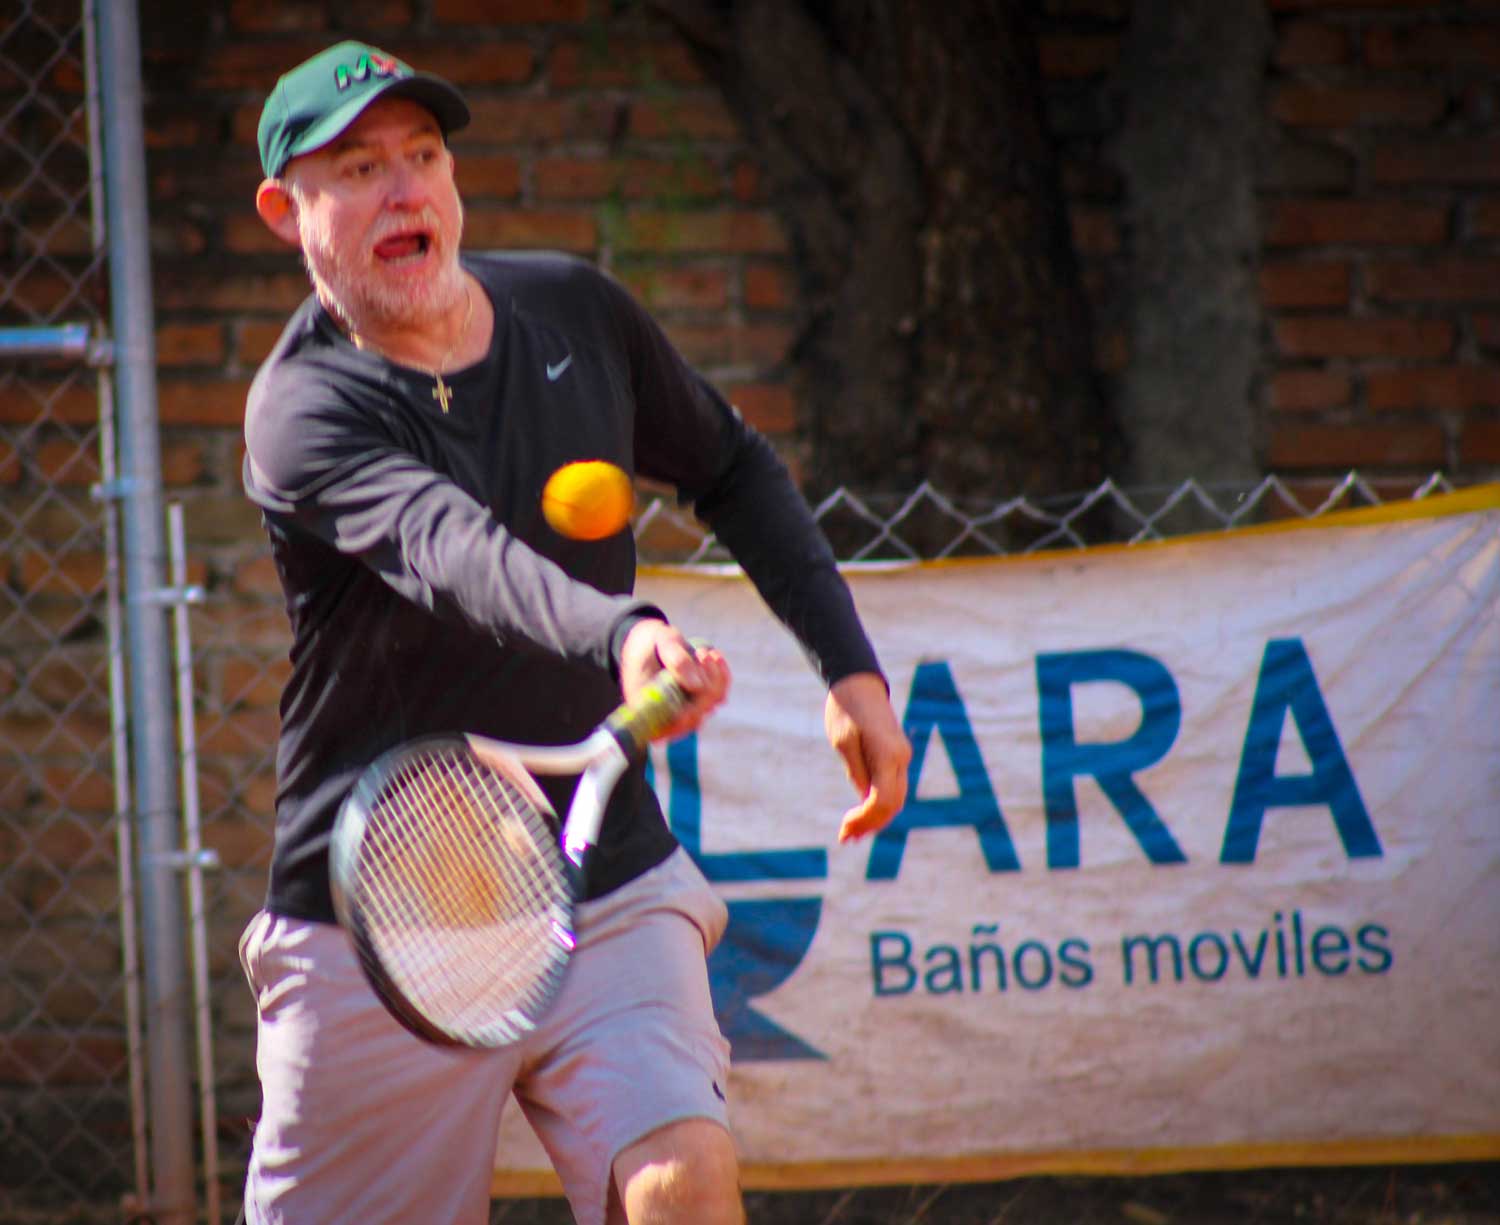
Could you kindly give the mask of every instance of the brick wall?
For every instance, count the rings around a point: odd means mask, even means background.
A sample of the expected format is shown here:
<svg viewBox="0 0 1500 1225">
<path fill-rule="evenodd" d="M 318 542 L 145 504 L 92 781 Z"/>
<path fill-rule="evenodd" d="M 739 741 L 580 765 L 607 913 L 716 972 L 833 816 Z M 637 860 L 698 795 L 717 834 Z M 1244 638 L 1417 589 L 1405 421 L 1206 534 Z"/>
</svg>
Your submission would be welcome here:
<svg viewBox="0 0 1500 1225">
<path fill-rule="evenodd" d="M 349 7 L 318 0 L 143 0 L 142 8 L 162 426 L 169 484 L 190 489 L 210 524 L 237 533 L 250 518 L 237 501 L 238 426 L 248 380 L 306 286 L 302 271 L 254 217 L 254 131 L 261 99 L 282 68 L 340 36 L 363 35 L 460 83 L 474 104 L 475 124 L 456 141 L 472 246 L 562 248 L 597 260 L 623 278 L 660 317 L 675 340 L 794 461 L 795 406 L 782 376 L 797 310 L 786 240 L 732 119 L 679 41 L 632 6 L 585 0 L 386 0 L 361 6 L 358 29 L 347 25 Z M 1460 479 L 1484 479 L 1500 464 L 1500 84 L 1500 6 L 1487 0 L 1268 0 L 1276 31 L 1268 72 L 1260 289 L 1266 324 L 1259 398 L 1267 470 L 1328 473 L 1352 466 L 1396 475 L 1442 467 Z M 1132 249 L 1115 146 L 1127 102 L 1115 77 L 1131 0 L 1038 0 L 1047 100 L 1096 329 L 1096 352 L 1108 395 L 1130 368 L 1131 330 L 1121 289 Z M 45 270 L 35 270 L 33 300 L 46 299 Z"/>
<path fill-rule="evenodd" d="M 1465 477 L 1493 476 L 1500 464 L 1500 248 L 1500 91 L 1500 6 L 1490 3 L 1351 3 L 1273 0 L 1277 35 L 1269 104 L 1275 139 L 1266 177 L 1261 291 L 1268 323 L 1265 405 L 1270 427 L 1268 465 L 1283 470 L 1353 466 L 1380 471 L 1443 468 Z"/>
<path fill-rule="evenodd" d="M 1488 0 L 1268 0 L 1275 42 L 1267 79 L 1264 151 L 1260 171 L 1262 210 L 1260 303 L 1265 319 L 1261 378 L 1254 392 L 1265 445 L 1261 468 L 1295 477 L 1320 477 L 1356 468 L 1394 490 L 1411 488 L 1411 477 L 1441 468 L 1458 481 L 1493 479 L 1500 469 L 1500 122 L 1500 5 Z M 1131 0 L 1045 0 L 1040 50 L 1085 279 L 1095 310 L 1096 346 L 1106 387 L 1115 393 L 1130 364 L 1130 325 L 1121 288 L 1131 257 L 1115 148 L 1126 105 L 1115 76 Z"/>
</svg>

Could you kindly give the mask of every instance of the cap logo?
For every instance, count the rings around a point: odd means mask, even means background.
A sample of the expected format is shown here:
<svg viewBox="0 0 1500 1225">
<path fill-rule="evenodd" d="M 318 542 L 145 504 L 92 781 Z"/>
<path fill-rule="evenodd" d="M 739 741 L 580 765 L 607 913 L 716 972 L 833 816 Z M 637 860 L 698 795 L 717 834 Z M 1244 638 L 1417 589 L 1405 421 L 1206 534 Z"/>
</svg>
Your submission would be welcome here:
<svg viewBox="0 0 1500 1225">
<path fill-rule="evenodd" d="M 362 82 L 371 76 L 386 77 L 402 77 L 410 74 L 395 58 L 362 53 L 353 65 L 341 64 L 335 69 L 335 80 L 337 89 L 341 91 L 348 89 L 354 82 Z"/>
</svg>

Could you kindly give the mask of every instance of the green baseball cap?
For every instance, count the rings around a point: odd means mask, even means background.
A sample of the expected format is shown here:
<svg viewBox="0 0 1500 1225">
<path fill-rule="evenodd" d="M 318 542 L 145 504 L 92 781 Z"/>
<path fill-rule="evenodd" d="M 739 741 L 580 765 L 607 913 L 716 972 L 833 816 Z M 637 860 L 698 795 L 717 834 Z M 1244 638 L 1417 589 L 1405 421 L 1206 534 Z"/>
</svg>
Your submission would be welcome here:
<svg viewBox="0 0 1500 1225">
<path fill-rule="evenodd" d="M 455 86 L 435 75 L 415 72 L 410 66 L 390 55 L 364 43 L 346 40 L 312 57 L 281 77 L 265 103 L 259 124 L 258 141 L 262 165 L 267 177 L 278 177 L 292 158 L 329 144 L 378 97 L 404 96 L 430 109 L 445 136 L 469 123 L 471 113 Z"/>
</svg>

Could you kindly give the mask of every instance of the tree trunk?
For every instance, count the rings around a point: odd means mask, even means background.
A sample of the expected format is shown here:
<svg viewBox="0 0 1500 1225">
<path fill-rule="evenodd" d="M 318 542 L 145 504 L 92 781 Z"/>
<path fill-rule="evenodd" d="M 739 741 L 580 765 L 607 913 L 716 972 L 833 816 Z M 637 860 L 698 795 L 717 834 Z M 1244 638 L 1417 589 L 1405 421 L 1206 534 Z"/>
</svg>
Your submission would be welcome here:
<svg viewBox="0 0 1500 1225">
<path fill-rule="evenodd" d="M 1034 44 L 1020 0 L 930 4 L 922 0 L 652 0 L 692 45 L 757 150 L 793 248 L 807 319 L 792 356 L 810 494 L 844 485 L 864 493 L 907 493 L 925 478 L 946 495 L 982 499 L 1080 489 L 1103 477 L 1113 434 L 1095 378 L 1090 332 L 1052 146 L 1045 128 Z"/>
</svg>

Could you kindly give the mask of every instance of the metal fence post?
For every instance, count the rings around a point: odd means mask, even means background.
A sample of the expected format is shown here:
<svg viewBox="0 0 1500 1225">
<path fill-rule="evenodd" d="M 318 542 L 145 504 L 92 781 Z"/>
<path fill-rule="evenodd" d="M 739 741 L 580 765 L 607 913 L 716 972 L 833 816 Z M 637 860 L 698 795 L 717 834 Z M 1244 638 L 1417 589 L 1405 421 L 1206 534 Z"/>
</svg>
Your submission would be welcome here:
<svg viewBox="0 0 1500 1225">
<path fill-rule="evenodd" d="M 181 880 L 174 865 L 179 829 L 168 609 L 160 600 L 165 581 L 163 503 L 155 376 L 154 314 L 149 252 L 138 11 L 136 0 L 120 0 L 97 6 L 101 78 L 106 102 L 103 119 L 112 321 L 120 424 L 133 775 L 144 954 L 153 1218 L 162 1225 L 196 1220 L 187 996 Z"/>
</svg>

